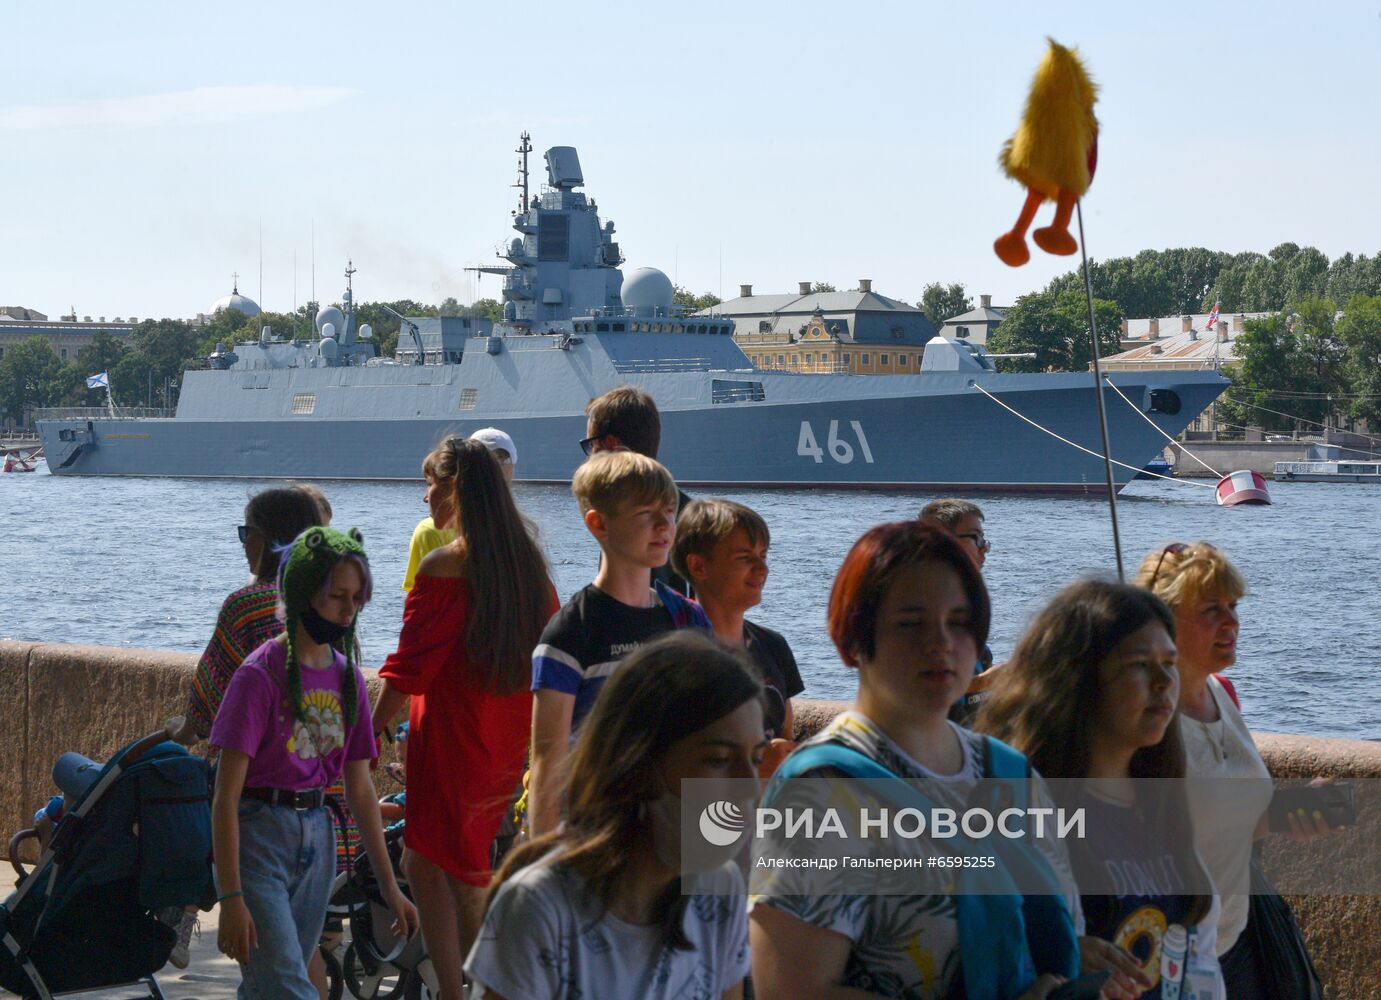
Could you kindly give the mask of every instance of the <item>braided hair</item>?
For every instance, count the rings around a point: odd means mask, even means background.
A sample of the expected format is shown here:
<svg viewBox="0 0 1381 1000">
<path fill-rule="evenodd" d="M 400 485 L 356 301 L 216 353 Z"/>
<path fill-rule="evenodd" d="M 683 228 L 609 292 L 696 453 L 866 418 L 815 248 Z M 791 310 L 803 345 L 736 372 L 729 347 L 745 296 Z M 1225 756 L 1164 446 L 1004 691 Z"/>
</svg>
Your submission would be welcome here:
<svg viewBox="0 0 1381 1000">
<path fill-rule="evenodd" d="M 364 601 L 371 597 L 372 583 L 367 556 L 362 544 L 363 536 L 357 527 L 346 532 L 327 527 L 315 526 L 306 530 L 294 540 L 280 564 L 278 589 L 286 631 L 286 677 L 289 703 L 296 721 L 306 724 L 308 720 L 295 641 L 297 626 L 313 599 L 326 584 L 336 566 L 346 560 L 353 560 L 359 567 L 364 584 Z M 356 635 L 357 616 L 342 639 L 341 646 L 346 659 L 346 667 L 341 679 L 342 708 L 346 726 L 356 725 L 358 715 L 358 695 L 355 666 L 359 656 L 359 646 Z"/>
</svg>

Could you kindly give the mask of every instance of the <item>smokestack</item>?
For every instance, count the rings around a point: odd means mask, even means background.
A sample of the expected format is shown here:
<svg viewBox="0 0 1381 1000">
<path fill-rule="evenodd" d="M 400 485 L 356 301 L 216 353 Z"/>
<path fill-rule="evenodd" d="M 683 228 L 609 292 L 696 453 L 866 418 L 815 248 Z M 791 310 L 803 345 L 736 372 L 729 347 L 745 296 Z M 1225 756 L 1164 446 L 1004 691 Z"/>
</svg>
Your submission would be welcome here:
<svg viewBox="0 0 1381 1000">
<path fill-rule="evenodd" d="M 747 298 L 752 296 L 752 284 L 740 284 L 740 297 Z"/>
<path fill-rule="evenodd" d="M 1232 329 L 1234 333 L 1238 333 L 1243 332 L 1245 317 L 1243 314 L 1239 313 L 1232 318 Z"/>
<path fill-rule="evenodd" d="M 1129 335 L 1129 321 L 1124 317 L 1121 322 L 1121 334 L 1124 339 Z"/>
<path fill-rule="evenodd" d="M 1193 329 L 1192 316 L 1188 315 L 1182 315 L 1182 333 L 1188 333 Z"/>
<path fill-rule="evenodd" d="M 980 294 L 980 304 L 981 308 L 991 308 L 991 294 Z"/>
<path fill-rule="evenodd" d="M 863 293 L 870 293 L 872 290 L 871 283 L 871 279 L 861 278 L 859 281 L 859 291 Z"/>
<path fill-rule="evenodd" d="M 1151 318 L 1149 321 L 1149 330 L 1148 339 L 1153 340 L 1159 339 L 1159 318 Z"/>
<path fill-rule="evenodd" d="M 1219 343 L 1229 343 L 1228 323 L 1220 320 L 1217 325 L 1217 339 Z"/>
<path fill-rule="evenodd" d="M 798 282 L 798 295 L 805 296 L 811 294 L 812 282 L 808 281 Z"/>
</svg>

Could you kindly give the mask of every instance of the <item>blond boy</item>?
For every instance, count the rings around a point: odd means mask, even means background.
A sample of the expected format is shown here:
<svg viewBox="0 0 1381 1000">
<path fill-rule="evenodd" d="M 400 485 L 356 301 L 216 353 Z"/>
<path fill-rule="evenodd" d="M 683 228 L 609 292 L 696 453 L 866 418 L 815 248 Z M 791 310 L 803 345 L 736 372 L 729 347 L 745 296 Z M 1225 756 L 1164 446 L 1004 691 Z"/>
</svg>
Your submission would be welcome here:
<svg viewBox="0 0 1381 1000">
<path fill-rule="evenodd" d="M 700 606 L 652 578 L 653 569 L 665 565 L 675 536 L 678 490 L 669 472 L 655 460 L 630 451 L 596 453 L 578 469 L 571 486 L 586 526 L 600 546 L 604 557 L 595 580 L 572 597 L 547 626 L 533 654 L 533 745 L 529 795 L 529 827 L 534 836 L 553 830 L 560 818 L 559 776 L 574 733 L 590 710 L 602 686 L 623 656 L 660 634 L 684 627 L 711 628 Z"/>
</svg>

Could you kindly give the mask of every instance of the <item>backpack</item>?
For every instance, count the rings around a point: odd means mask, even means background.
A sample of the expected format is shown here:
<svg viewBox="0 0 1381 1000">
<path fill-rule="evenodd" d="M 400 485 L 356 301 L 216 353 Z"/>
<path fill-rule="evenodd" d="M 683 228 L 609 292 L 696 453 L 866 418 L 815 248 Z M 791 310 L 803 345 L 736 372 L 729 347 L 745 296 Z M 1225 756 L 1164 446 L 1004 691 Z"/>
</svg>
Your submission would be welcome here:
<svg viewBox="0 0 1381 1000">
<path fill-rule="evenodd" d="M 1053 973 L 1072 979 L 1079 974 L 1079 943 L 1060 885 L 1046 858 L 1023 841 L 1012 842 L 999 837 L 977 842 L 957 836 L 955 853 L 999 855 L 998 867 L 987 869 L 954 868 L 960 891 L 954 895 L 964 989 L 967 1000 L 1011 1000 L 1025 991 L 1039 974 Z M 763 804 L 769 804 L 789 779 L 826 766 L 854 779 L 889 780 L 897 803 L 929 813 L 936 805 L 920 790 L 868 756 L 841 744 L 830 742 L 806 746 L 791 755 L 777 771 L 765 795 Z M 1005 781 L 994 793 L 1012 793 L 1011 807 L 1025 808 L 1032 769 L 1026 757 L 1006 743 L 984 736 L 983 777 Z M 1014 872 L 1020 872 L 1020 883 L 1044 887 L 1039 894 L 1025 895 L 1018 890 Z M 994 893 L 994 886 L 1010 888 L 1010 893 Z"/>
</svg>

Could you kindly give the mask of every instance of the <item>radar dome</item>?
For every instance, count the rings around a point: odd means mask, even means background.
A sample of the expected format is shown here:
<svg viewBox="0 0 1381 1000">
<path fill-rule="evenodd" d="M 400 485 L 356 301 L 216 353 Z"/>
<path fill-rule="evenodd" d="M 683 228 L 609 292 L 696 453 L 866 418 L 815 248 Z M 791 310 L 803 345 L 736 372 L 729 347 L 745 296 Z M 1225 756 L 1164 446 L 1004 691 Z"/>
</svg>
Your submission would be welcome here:
<svg viewBox="0 0 1381 1000">
<path fill-rule="evenodd" d="M 339 346 L 337 341 L 329 337 L 323 337 L 319 344 L 319 349 L 321 357 L 328 362 L 334 361 L 338 357 Z"/>
<path fill-rule="evenodd" d="M 344 315 L 340 309 L 334 306 L 327 306 L 320 309 L 316 317 L 316 324 L 318 331 L 324 333 L 324 329 L 327 324 L 333 325 L 335 331 L 344 330 L 345 320 Z"/>
<path fill-rule="evenodd" d="M 673 302 L 674 289 L 671 280 L 660 270 L 653 268 L 637 268 L 624 278 L 620 293 L 624 306 L 636 315 L 654 316 L 667 314 Z"/>
</svg>

